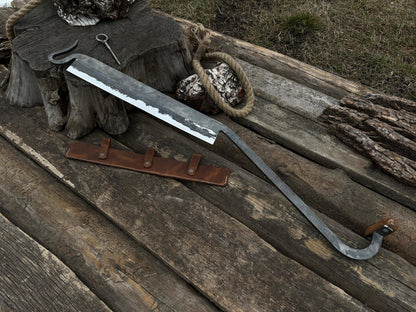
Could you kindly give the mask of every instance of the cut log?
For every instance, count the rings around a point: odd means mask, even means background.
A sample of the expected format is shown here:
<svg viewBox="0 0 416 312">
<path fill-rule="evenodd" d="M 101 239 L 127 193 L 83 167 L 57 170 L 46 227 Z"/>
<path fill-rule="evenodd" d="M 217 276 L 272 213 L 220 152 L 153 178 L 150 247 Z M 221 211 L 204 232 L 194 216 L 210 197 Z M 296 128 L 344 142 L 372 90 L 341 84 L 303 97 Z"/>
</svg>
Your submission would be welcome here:
<svg viewBox="0 0 416 312">
<path fill-rule="evenodd" d="M 182 157 L 194 151 L 202 154 L 204 161 L 231 168 L 232 172 L 228 187 L 224 189 L 206 186 L 196 183 L 185 183 L 188 187 L 258 233 L 261 237 L 287 256 L 301 263 L 377 311 L 386 308 L 393 310 L 414 311 L 412 307 L 416 302 L 407 302 L 407 295 L 402 297 L 400 293 L 411 287 L 416 290 L 416 267 L 393 253 L 382 250 L 375 258 L 368 261 L 352 261 L 335 251 L 294 207 L 272 186 L 259 179 L 254 178 L 230 162 L 224 163 L 224 159 L 196 145 L 191 141 L 161 125 L 156 121 L 140 114 L 132 114 L 131 118 L 132 122 L 130 131 L 117 138 L 136 150 L 142 151 L 148 146 L 158 148 L 164 157 Z M 294 188 L 308 203 L 335 219 L 362 234 L 367 226 L 378 221 L 380 217 L 392 216 L 399 227 L 398 232 L 386 237 L 385 242 L 393 251 L 403 254 L 416 264 L 416 258 L 414 234 L 416 230 L 416 213 L 361 186 L 357 185 L 337 171 L 331 175 L 330 170 L 310 162 L 234 123 L 219 115 L 220 120 L 235 130 L 273 168 L 287 179 L 289 177 Z M 363 238 L 349 231 L 324 215 L 319 215 L 347 244 L 364 247 L 367 243 Z M 225 154 L 238 163 L 243 163 L 239 157 L 243 154 L 230 145 L 230 141 L 221 136 L 213 147 L 218 154 Z M 349 201 L 346 207 L 341 205 Z M 394 289 L 395 294 L 388 293 Z M 347 193 L 341 194 L 344 189 Z"/>
<path fill-rule="evenodd" d="M 80 39 L 80 43 L 76 52 L 87 54 L 109 65 L 117 68 L 129 75 L 163 92 L 175 92 L 177 81 L 190 75 L 191 52 L 188 48 L 188 42 L 181 28 L 174 20 L 154 13 L 145 0 L 137 0 L 130 8 L 128 17 L 114 21 L 104 20 L 94 26 L 86 27 L 72 27 L 59 18 L 52 1 L 44 1 L 15 25 L 16 37 L 13 41 L 13 56 L 10 81 L 6 94 L 7 98 L 12 104 L 23 107 L 44 104 L 50 128 L 56 131 L 66 125 L 66 134 L 72 138 L 77 138 L 87 134 L 96 124 L 111 134 L 120 134 L 128 128 L 128 120 L 123 104 L 70 74 L 64 75 L 61 68 L 54 67 L 48 60 L 48 54 L 67 47 Z M 103 44 L 97 41 L 95 37 L 101 32 L 109 36 L 109 44 L 121 61 L 121 66 L 118 66 L 113 57 Z"/>
<path fill-rule="evenodd" d="M 93 165 L 65 160 L 62 155 L 70 141 L 59 135 L 43 133 L 41 137 L 34 137 L 28 134 L 42 122 L 38 108 L 34 108 L 31 113 L 20 117 L 25 126 L 9 120 L 13 113 L 5 110 L 1 122 L 3 135 L 8 137 L 33 158 L 39 160 L 68 186 L 80 192 L 139 241 L 144 244 L 225 311 L 312 310 L 333 310 L 341 307 L 346 311 L 355 311 L 357 302 L 333 285 L 330 290 L 314 277 L 311 285 L 311 273 L 298 266 L 292 267 L 293 263 L 272 248 L 264 249 L 264 241 L 255 238 L 248 229 L 229 217 L 229 213 L 239 219 L 288 256 L 308 262 L 308 266 L 340 287 L 369 306 L 402 311 L 414 311 L 416 282 L 415 268 L 398 256 L 384 250 L 374 260 L 358 262 L 347 259 L 330 248 L 311 225 L 270 185 L 218 157 L 203 158 L 202 162 L 230 167 L 233 172 L 228 186 L 222 190 L 198 184 L 198 192 L 227 212 L 221 213 L 193 192 L 187 191 L 173 181 L 109 168 L 97 168 Z M 175 157 L 183 161 L 190 153 L 199 151 L 200 146 L 187 140 L 177 140 L 180 135 L 167 127 L 162 127 L 150 118 L 140 118 L 126 134 L 133 142 L 141 144 L 136 152 L 143 152 L 146 146 L 155 147 L 163 157 Z M 347 240 L 360 238 L 326 218 L 324 220 Z M 99 144 L 102 136 L 94 132 L 85 139 Z M 299 301 L 290 297 L 303 295 L 307 300 Z M 272 298 L 266 303 L 258 296 Z M 316 292 L 311 298 L 310 287 L 315 288 Z M 339 301 L 332 307 L 334 297 Z M 203 155 L 208 156 L 206 151 L 201 150 Z M 244 296 L 251 299 L 247 303 Z M 290 308 L 282 303 L 290 303 Z"/>
<path fill-rule="evenodd" d="M 110 312 L 111 310 L 99 299 L 78 279 L 74 273 L 52 254 L 29 237 L 0 214 L 0 311 L 103 311 Z"/>
<path fill-rule="evenodd" d="M 0 212 L 62 260 L 100 298 L 114 311 L 122 312 L 127 311 L 194 312 L 192 311 L 211 312 L 219 311 L 213 305 L 172 271 L 121 231 L 103 216 L 70 191 L 44 170 L 15 149 L 11 144 L 0 137 Z M 87 308 L 82 311 L 92 311 Z"/>
<path fill-rule="evenodd" d="M 70 24 L 76 26 L 89 26 L 94 25 L 102 19 L 106 18 L 113 19 L 122 18 L 126 16 L 130 5 L 135 0 L 99 0 L 93 1 L 89 0 L 85 1 L 58 0 L 54 0 L 55 6 L 57 7 L 58 15 Z"/>
<path fill-rule="evenodd" d="M 25 117 L 19 116 L 20 124 L 11 123 L 10 114 L 1 123 L 3 130 L 13 137 L 16 144 L 22 147 L 69 187 L 93 204 L 105 215 L 137 241 L 161 259 L 184 279 L 195 287 L 222 310 L 229 311 L 304 311 L 320 309 L 331 311 L 369 311 L 370 309 L 340 289 L 294 261 L 286 257 L 272 247 L 251 230 L 178 182 L 168 179 L 108 167 L 91 170 L 91 164 L 61 158 L 71 140 L 61 135 L 45 131 L 38 136 L 31 135 L 32 131 L 43 124 L 43 119 L 38 116 L 39 108 L 32 108 L 30 114 Z M 88 136 L 89 143 L 98 144 L 104 135 L 96 131 Z M 298 300 L 300 296 L 306 300 Z"/>
</svg>

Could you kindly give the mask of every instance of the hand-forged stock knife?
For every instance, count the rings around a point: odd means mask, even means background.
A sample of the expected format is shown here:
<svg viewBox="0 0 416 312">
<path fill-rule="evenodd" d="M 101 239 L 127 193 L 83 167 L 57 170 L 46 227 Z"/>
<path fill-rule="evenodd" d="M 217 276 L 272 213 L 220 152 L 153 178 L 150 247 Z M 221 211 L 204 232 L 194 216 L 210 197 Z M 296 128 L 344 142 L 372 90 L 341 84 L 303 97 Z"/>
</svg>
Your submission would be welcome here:
<svg viewBox="0 0 416 312">
<path fill-rule="evenodd" d="M 367 260 L 376 255 L 381 248 L 383 237 L 393 231 L 388 225 L 383 224 L 371 233 L 371 242 L 366 248 L 360 249 L 351 248 L 341 241 L 334 233 L 300 198 L 289 186 L 284 183 L 281 179 L 238 135 L 225 125 L 185 105 L 115 69 L 89 56 L 77 53 L 58 59 L 56 57 L 71 51 L 77 47 L 78 40 L 73 45 L 65 49 L 51 53 L 48 57 L 49 61 L 57 65 L 62 65 L 73 62 L 66 70 L 76 76 L 163 121 L 210 144 L 214 144 L 217 136 L 221 132 L 227 136 L 263 173 L 333 246 L 337 250 L 349 258 L 360 260 Z"/>
</svg>

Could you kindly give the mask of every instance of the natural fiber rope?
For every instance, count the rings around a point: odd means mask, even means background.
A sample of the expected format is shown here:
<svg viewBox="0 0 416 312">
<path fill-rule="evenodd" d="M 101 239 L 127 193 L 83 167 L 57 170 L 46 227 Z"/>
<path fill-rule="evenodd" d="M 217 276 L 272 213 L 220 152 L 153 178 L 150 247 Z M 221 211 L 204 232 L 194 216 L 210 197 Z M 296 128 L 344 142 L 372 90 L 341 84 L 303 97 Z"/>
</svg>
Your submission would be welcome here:
<svg viewBox="0 0 416 312">
<path fill-rule="evenodd" d="M 9 17 L 6 24 L 6 32 L 7 36 L 11 42 L 15 37 L 14 28 L 15 24 L 28 13 L 38 6 L 43 0 L 31 0 L 24 6 L 19 10 Z"/>
<path fill-rule="evenodd" d="M 221 52 L 205 53 L 206 50 L 211 42 L 210 35 L 200 23 L 196 28 L 192 29 L 195 37 L 199 43 L 197 50 L 194 55 L 192 62 L 194 69 L 200 78 L 201 82 L 208 94 L 225 113 L 233 117 L 243 117 L 249 114 L 253 108 L 254 104 L 254 94 L 252 86 L 246 74 L 239 64 L 228 54 Z M 242 84 L 246 94 L 245 95 L 246 101 L 245 106 L 240 109 L 236 109 L 227 104 L 210 81 L 209 78 L 201 64 L 201 58 L 213 58 L 220 59 L 227 63 L 235 72 Z"/>
</svg>

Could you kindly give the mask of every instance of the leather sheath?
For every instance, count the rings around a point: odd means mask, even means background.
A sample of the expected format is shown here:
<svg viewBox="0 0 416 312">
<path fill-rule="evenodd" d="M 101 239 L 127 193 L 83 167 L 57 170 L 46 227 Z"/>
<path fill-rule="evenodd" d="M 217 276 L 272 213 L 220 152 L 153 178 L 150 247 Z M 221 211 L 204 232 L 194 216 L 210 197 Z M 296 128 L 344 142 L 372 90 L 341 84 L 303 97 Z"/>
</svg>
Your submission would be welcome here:
<svg viewBox="0 0 416 312">
<path fill-rule="evenodd" d="M 214 185 L 223 186 L 227 184 L 230 173 L 230 169 L 226 168 L 200 164 L 201 154 L 194 154 L 189 162 L 185 162 L 164 158 L 154 156 L 155 152 L 151 149 L 147 150 L 144 155 L 128 151 L 110 148 L 110 139 L 103 139 L 101 146 L 80 142 L 75 142 L 71 143 L 66 153 L 66 157 L 73 159 L 104 165 L 157 175 L 167 177 L 206 183 Z"/>
</svg>

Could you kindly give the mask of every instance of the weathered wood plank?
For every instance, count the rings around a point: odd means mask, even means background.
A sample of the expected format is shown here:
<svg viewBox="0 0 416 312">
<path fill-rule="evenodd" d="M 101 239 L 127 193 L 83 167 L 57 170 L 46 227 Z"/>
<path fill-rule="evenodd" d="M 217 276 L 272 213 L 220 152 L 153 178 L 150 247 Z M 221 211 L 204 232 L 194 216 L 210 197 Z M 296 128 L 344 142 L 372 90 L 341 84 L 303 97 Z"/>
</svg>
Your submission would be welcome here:
<svg viewBox="0 0 416 312">
<path fill-rule="evenodd" d="M 416 306 L 416 267 L 395 254 L 383 250 L 374 258 L 368 261 L 351 261 L 335 251 L 306 220 L 290 204 L 273 186 L 244 172 L 233 164 L 225 161 L 220 157 L 195 144 L 188 139 L 142 114 L 131 114 L 131 129 L 118 139 L 141 152 L 149 147 L 155 148 L 164 157 L 177 157 L 183 160 L 193 152 L 201 153 L 205 161 L 211 164 L 230 167 L 233 171 L 228 188 L 217 188 L 195 183 L 186 183 L 187 186 L 254 230 L 267 241 L 286 255 L 298 261 L 376 310 L 383 310 L 414 311 Z M 344 176 L 325 176 L 316 165 L 310 162 L 305 163 L 293 154 L 230 121 L 220 120 L 231 126 L 269 163 L 280 173 L 285 173 L 284 177 L 296 175 L 303 170 L 313 169 L 307 179 L 300 173 L 301 182 L 296 184 L 302 198 L 306 198 L 314 204 L 332 200 L 325 196 L 327 185 L 322 185 L 323 190 L 316 186 L 310 190 L 302 189 L 310 187 L 307 183 L 319 185 L 322 181 L 335 187 L 333 196 L 340 197 L 338 185 L 344 183 L 346 190 L 355 184 Z M 394 213 L 398 225 L 402 227 L 397 236 L 393 234 L 387 238 L 391 248 L 396 249 L 398 240 L 406 240 L 401 247 L 414 257 L 414 237 L 416 216 L 414 212 L 370 191 L 356 184 L 343 200 L 348 201 L 348 196 L 359 196 L 365 194 L 366 198 L 354 197 L 354 202 L 346 207 L 350 212 L 340 210 L 336 202 L 329 207 L 334 211 L 324 210 L 330 215 L 342 214 L 340 218 L 350 218 L 346 223 L 361 234 L 367 226 L 378 221 L 386 213 L 390 213 L 388 208 L 397 209 Z M 369 243 L 323 215 L 321 216 L 337 234 L 349 244 L 363 247 Z M 228 140 L 228 145 L 222 144 L 213 147 L 217 153 L 229 153 L 230 159 L 241 164 L 241 160 L 234 156 L 242 153 L 230 146 Z M 375 200 L 377 209 L 372 211 L 371 207 L 361 206 L 362 212 L 356 216 L 352 216 L 359 208 L 355 206 L 363 199 L 368 203 Z M 296 172 L 290 174 L 292 166 Z M 362 216 L 364 221 L 356 221 Z"/>
<path fill-rule="evenodd" d="M 284 146 L 304 156 L 330 168 L 340 168 L 346 171 L 351 178 L 367 187 L 407 206 L 416 209 L 416 195 L 415 188 L 410 186 L 404 185 L 393 178 L 385 174 L 379 169 L 368 159 L 354 151 L 340 141 L 335 137 L 327 133 L 327 128 L 319 124 L 308 118 L 303 117 L 273 103 L 257 98 L 254 109 L 251 114 L 243 118 L 235 119 L 241 124 L 252 129 L 266 137 L 271 139 Z"/>
<path fill-rule="evenodd" d="M 361 84 L 347 80 L 338 76 L 322 70 L 277 52 L 266 49 L 235 38 L 224 35 L 215 31 L 209 30 L 211 35 L 212 47 L 215 50 L 220 50 L 245 61 L 292 80 L 328 95 L 339 99 L 350 93 L 358 94 L 360 95 L 371 92 L 370 88 Z M 196 24 L 180 18 L 174 18 L 179 22 L 186 32 L 190 32 L 190 29 L 196 26 Z"/>
<path fill-rule="evenodd" d="M 218 311 L 215 307 L 172 271 L 123 233 L 104 217 L 70 191 L 44 170 L 13 147 L 0 137 L 0 212 L 34 238 L 63 261 L 114 311 L 163 311 L 167 312 Z"/>
<path fill-rule="evenodd" d="M 269 102 L 274 103 L 309 119 L 316 120 L 328 106 L 333 106 L 337 104 L 338 100 L 321 92 L 315 90 L 299 83 L 258 67 L 242 60 L 238 60 L 238 61 L 251 81 L 256 96 L 264 99 Z"/>
<path fill-rule="evenodd" d="M 8 107 L 2 107 L 0 116 L 2 133 L 6 136 L 15 135 L 14 142 L 36 159 L 36 155 L 42 155 L 41 163 L 70 187 L 92 203 L 118 225 L 157 256 L 222 309 L 228 311 L 292 311 L 320 309 L 334 311 L 360 311 L 369 309 L 336 287 L 292 260 L 285 257 L 261 239 L 252 231 L 179 183 L 168 179 L 115 169 L 106 167 L 92 170 L 90 164 L 72 161 L 61 158 L 70 140 L 62 135 L 46 131 L 35 136 L 31 135 L 43 120 L 38 108 L 19 111 L 19 122 L 15 121 L 13 110 Z M 98 131 L 88 137 L 88 141 L 98 143 L 102 137 Z"/>
<path fill-rule="evenodd" d="M 397 227 L 394 234 L 386 236 L 383 242 L 383 246 L 400 255 L 407 260 L 416 265 L 416 243 L 414 233 L 416 233 L 416 212 L 350 179 L 344 170 L 327 168 L 297 154 L 231 121 L 224 116 L 219 116 L 217 119 L 232 128 L 260 155 L 264 155 L 265 162 L 276 172 L 280 175 L 283 179 L 307 204 L 348 228 L 361 235 L 365 232 L 368 226 L 376 223 L 381 219 L 393 218 Z M 219 147 L 214 146 L 214 150 L 243 167 L 261 176 L 248 159 L 243 158 L 236 148 L 231 147 L 225 140 L 219 140 Z"/>
<path fill-rule="evenodd" d="M 414 188 L 404 185 L 376 168 L 369 159 L 355 152 L 333 136 L 327 133 L 327 128 L 320 125 L 318 121 L 319 114 L 327 107 L 335 105 L 338 101 L 319 92 L 293 82 L 246 62 L 242 61 L 241 64 L 252 82 L 257 96 L 256 107 L 248 117 L 236 119 L 242 124 L 251 128 L 285 146 L 328 167 L 341 168 L 348 172 L 350 176 L 358 182 L 370 188 L 403 204 L 416 209 L 416 200 Z"/>
<path fill-rule="evenodd" d="M 318 123 L 318 118 L 326 107 L 338 104 L 337 100 L 281 77 L 244 61 L 240 61 L 248 76 L 253 83 L 257 96 L 266 101 L 259 100 L 260 109 L 253 111 L 252 115 L 259 113 L 255 116 L 249 116 L 243 120 L 239 119 L 243 124 L 252 126 L 256 129 L 265 128 L 261 134 L 269 133 L 268 137 L 277 140 L 290 148 L 327 166 L 344 168 L 360 182 L 373 189 L 397 200 L 402 197 L 402 203 L 415 207 L 413 196 L 414 189 L 405 186 L 376 169 L 372 170 L 373 164 L 365 157 L 354 152 L 330 134 L 323 133 L 328 131 L 326 127 L 316 126 L 308 120 L 296 116 L 300 115 Z M 279 129 L 273 126 L 285 119 L 291 120 L 283 124 L 289 127 Z M 313 138 L 314 134 L 309 135 L 311 128 L 320 139 Z M 264 104 L 269 108 L 269 112 L 263 112 Z M 285 136 L 284 130 L 292 134 Z M 277 105 L 275 110 L 271 104 L 271 103 Z M 269 123 L 275 119 L 275 124 Z M 294 116 L 291 112 L 297 113 Z M 253 126 L 253 122 L 258 125 Z M 293 132 L 297 134 L 292 136 Z"/>
<path fill-rule="evenodd" d="M 112 311 L 99 299 L 78 279 L 74 273 L 52 254 L 8 221 L 4 216 L 0 214 L 0 311 L 7 311 Z"/>
<path fill-rule="evenodd" d="M 319 99 L 312 90 L 308 91 L 307 100 L 298 105 L 299 95 L 302 99 L 302 89 L 310 88 L 335 98 L 339 99 L 351 93 L 361 95 L 371 92 L 370 88 L 341 78 L 275 52 L 211 31 L 213 41 L 213 45 L 243 60 L 242 65 L 255 85 L 256 95 L 308 118 L 316 119 L 317 113 L 321 111 L 323 103 L 334 104 L 333 100 Z M 334 166 L 339 167 L 340 163 L 334 162 L 333 155 L 342 162 L 342 166 L 355 180 L 367 186 L 412 208 L 416 209 L 416 201 L 414 189 L 401 184 L 373 167 L 371 162 L 355 153 L 351 154 L 349 148 L 342 146 L 337 139 L 332 138 L 323 142 L 318 142 L 318 147 L 309 146 L 305 149 L 299 142 L 288 141 L 293 133 L 287 136 L 282 135 L 283 130 L 275 125 L 285 120 L 284 110 L 268 111 L 257 120 L 250 119 L 256 112 L 256 110 L 241 122 L 246 126 L 249 126 L 266 136 L 317 161 L 328 166 Z M 277 74 L 297 82 L 302 86 L 298 92 L 284 92 L 292 83 L 272 74 Z M 193 23 L 182 19 L 176 18 L 185 30 L 195 27 Z M 314 142 L 314 136 L 299 132 L 300 140 L 307 142 Z M 311 127 L 320 130 L 314 135 L 321 138 L 331 137 L 319 126 Z M 304 124 L 306 131 L 312 124 L 303 122 L 299 117 L 296 123 L 292 123 L 293 128 Z M 328 150 L 324 155 L 318 152 L 326 146 Z M 270 124 L 269 120 L 274 120 L 276 124 Z M 261 119 L 268 116 L 270 119 Z M 280 86 L 280 91 L 275 87 Z M 261 67 L 256 69 L 254 65 Z M 294 140 L 299 138 L 295 135 Z"/>
</svg>

